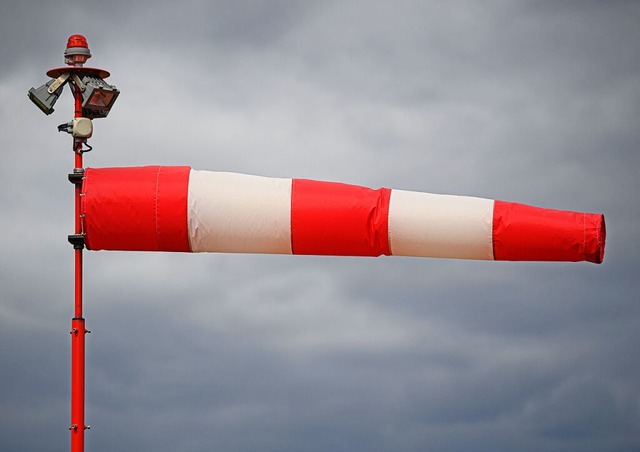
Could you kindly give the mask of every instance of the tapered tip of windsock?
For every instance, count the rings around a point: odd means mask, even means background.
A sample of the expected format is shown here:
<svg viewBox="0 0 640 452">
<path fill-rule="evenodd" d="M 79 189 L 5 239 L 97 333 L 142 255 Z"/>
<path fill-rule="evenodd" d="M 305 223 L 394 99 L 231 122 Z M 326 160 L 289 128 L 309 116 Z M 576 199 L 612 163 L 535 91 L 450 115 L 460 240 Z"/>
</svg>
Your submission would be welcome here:
<svg viewBox="0 0 640 452">
<path fill-rule="evenodd" d="M 605 249 L 606 231 L 604 215 L 600 214 L 547 209 L 515 203 L 496 201 L 494 212 L 493 233 L 494 259 L 499 260 L 524 261 L 560 261 L 571 262 L 586 261 L 599 264 L 603 262 Z"/>
</svg>

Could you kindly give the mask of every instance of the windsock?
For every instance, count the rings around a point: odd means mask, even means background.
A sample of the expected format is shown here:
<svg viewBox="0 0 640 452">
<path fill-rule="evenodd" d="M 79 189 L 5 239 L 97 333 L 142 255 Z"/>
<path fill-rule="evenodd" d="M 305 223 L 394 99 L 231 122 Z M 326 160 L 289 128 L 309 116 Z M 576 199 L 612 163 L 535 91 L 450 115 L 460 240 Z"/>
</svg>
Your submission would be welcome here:
<svg viewBox="0 0 640 452">
<path fill-rule="evenodd" d="M 562 211 L 475 197 L 433 194 L 384 188 L 374 189 L 348 184 L 300 179 L 271 178 L 224 172 L 200 171 L 184 166 L 147 166 L 143 167 L 85 169 L 82 185 L 81 217 L 86 248 L 93 250 L 160 251 L 361 256 L 393 255 L 444 258 L 521 261 L 585 261 L 601 263 L 604 257 L 605 227 L 603 214 Z"/>
</svg>

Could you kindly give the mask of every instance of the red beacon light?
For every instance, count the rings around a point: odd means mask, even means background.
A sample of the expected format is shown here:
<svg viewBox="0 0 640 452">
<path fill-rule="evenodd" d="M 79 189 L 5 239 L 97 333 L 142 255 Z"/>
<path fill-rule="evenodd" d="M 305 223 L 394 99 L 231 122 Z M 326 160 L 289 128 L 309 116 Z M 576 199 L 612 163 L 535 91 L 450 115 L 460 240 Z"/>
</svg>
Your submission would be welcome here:
<svg viewBox="0 0 640 452">
<path fill-rule="evenodd" d="M 67 44 L 67 48 L 74 47 L 81 47 L 88 48 L 88 45 L 86 39 L 83 35 L 77 34 L 76 34 L 69 36 Z"/>
<path fill-rule="evenodd" d="M 76 34 L 70 36 L 67 43 L 67 47 L 64 52 L 65 64 L 72 66 L 77 66 L 81 67 L 91 56 L 86 39 L 83 35 Z"/>
</svg>

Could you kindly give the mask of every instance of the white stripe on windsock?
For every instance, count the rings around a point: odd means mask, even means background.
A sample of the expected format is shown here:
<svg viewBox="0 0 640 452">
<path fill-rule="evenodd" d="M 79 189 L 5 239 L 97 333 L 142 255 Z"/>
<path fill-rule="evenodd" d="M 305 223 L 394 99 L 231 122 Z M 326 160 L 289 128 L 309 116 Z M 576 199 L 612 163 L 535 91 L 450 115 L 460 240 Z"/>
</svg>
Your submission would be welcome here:
<svg viewBox="0 0 640 452">
<path fill-rule="evenodd" d="M 389 209 L 389 238 L 391 254 L 405 256 L 426 256 L 442 258 L 454 257 L 464 259 L 493 260 L 492 227 L 494 201 L 489 199 L 449 195 L 443 195 L 397 190 L 392 190 Z"/>
<path fill-rule="evenodd" d="M 189 181 L 188 210 L 188 227 L 190 244 L 192 252 L 211 252 L 291 254 L 291 179 L 271 178 L 223 172 L 197 171 L 192 169 Z"/>
</svg>

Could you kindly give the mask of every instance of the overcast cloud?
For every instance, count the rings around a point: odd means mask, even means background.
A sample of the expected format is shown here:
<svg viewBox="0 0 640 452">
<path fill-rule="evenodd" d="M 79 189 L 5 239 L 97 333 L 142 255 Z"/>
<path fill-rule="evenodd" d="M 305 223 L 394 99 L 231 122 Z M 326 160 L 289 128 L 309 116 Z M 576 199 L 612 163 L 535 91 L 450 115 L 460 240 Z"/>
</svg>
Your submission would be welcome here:
<svg viewBox="0 0 640 452">
<path fill-rule="evenodd" d="M 47 81 L 45 70 L 64 65 L 62 56 L 69 34 L 84 33 L 93 55 L 90 66 L 106 68 L 122 93 L 108 119 L 96 119 L 86 166 L 180 165 L 277 177 L 297 177 L 501 199 L 560 209 L 605 213 L 609 237 L 604 263 L 507 263 L 405 258 L 369 258 L 85 252 L 85 317 L 92 332 L 87 339 L 87 451 L 469 451 L 636 451 L 640 449 L 640 249 L 638 183 L 640 131 L 640 3 L 636 1 L 231 1 L 41 2 L 8 0 L 0 4 L 0 247 L 0 451 L 69 450 L 69 326 L 73 311 L 73 257 L 65 236 L 72 233 L 73 189 L 66 179 L 73 166 L 70 138 L 55 129 L 72 116 L 71 94 L 66 90 L 49 118 L 28 102 L 26 91 Z"/>
</svg>

